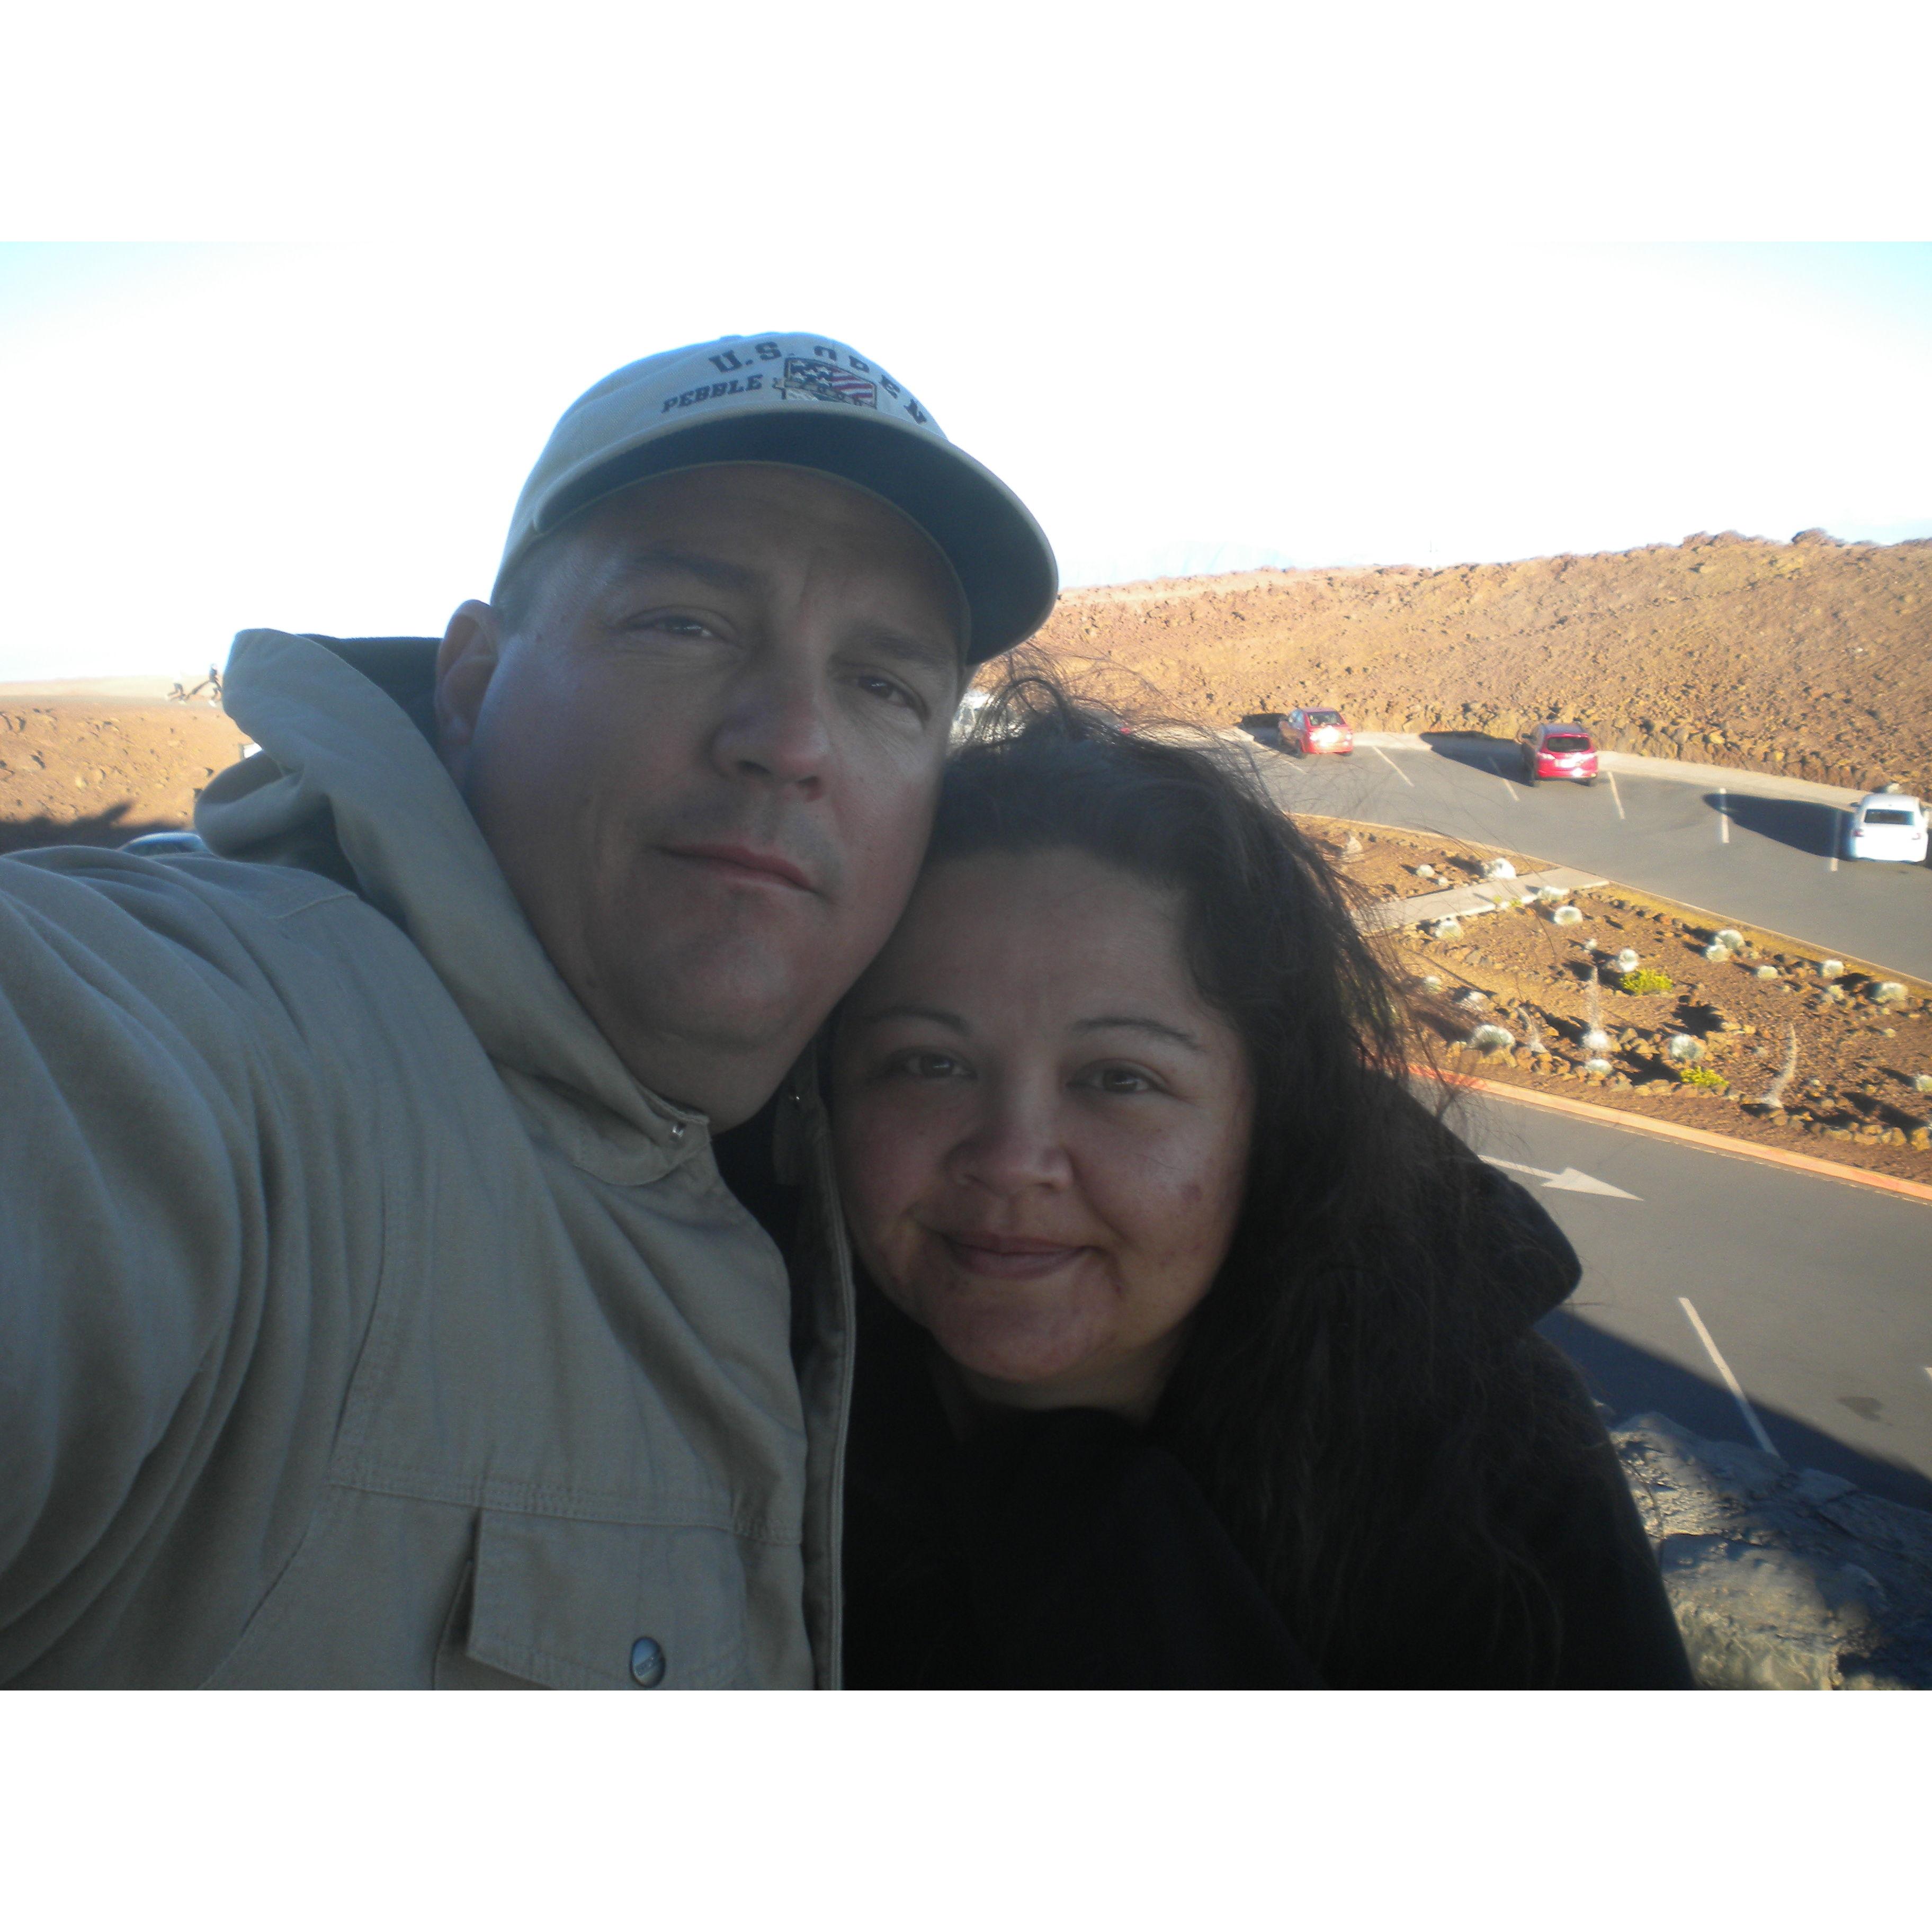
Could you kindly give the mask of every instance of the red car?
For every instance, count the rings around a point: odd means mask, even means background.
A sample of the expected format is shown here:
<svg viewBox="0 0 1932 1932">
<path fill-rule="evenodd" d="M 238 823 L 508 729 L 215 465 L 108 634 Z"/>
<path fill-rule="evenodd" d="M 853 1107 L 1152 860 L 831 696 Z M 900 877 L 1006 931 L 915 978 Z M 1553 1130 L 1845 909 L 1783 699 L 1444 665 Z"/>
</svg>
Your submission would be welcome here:
<svg viewBox="0 0 1932 1932">
<path fill-rule="evenodd" d="M 1522 759 L 1521 778 L 1526 784 L 1533 784 L 1542 778 L 1568 779 L 1588 785 L 1594 784 L 1598 775 L 1598 748 L 1586 729 L 1574 724 L 1547 722 L 1537 724 L 1520 742 Z"/>
<path fill-rule="evenodd" d="M 1340 712 L 1330 709 L 1304 709 L 1292 710 L 1281 718 L 1278 726 L 1278 738 L 1282 749 L 1301 756 L 1333 753 L 1343 756 L 1352 755 L 1353 744 L 1352 728 Z"/>
</svg>

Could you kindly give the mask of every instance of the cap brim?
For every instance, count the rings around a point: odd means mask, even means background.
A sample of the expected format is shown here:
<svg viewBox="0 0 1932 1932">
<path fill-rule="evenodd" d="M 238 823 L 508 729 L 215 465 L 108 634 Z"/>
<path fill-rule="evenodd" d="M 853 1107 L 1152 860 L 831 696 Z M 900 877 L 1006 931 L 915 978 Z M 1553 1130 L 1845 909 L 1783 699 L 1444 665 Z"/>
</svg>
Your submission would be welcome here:
<svg viewBox="0 0 1932 1932">
<path fill-rule="evenodd" d="M 818 470 L 852 482 L 890 502 L 927 533 L 952 564 L 969 604 L 971 632 L 967 661 L 980 663 L 1031 636 L 1052 612 L 1058 592 L 1058 566 L 1044 533 L 1010 490 L 964 452 L 885 418 L 856 411 L 836 414 L 823 405 L 748 410 L 658 434 L 571 481 L 539 508 L 533 535 L 545 535 L 590 506 L 632 484 L 660 474 L 706 464 L 734 462 L 776 462 Z"/>
</svg>

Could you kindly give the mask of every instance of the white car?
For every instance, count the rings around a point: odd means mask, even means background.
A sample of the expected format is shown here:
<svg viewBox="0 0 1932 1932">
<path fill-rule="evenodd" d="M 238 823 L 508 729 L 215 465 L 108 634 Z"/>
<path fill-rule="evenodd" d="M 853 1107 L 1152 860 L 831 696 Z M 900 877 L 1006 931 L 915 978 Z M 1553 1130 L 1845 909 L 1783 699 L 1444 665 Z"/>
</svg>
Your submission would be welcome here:
<svg viewBox="0 0 1932 1932">
<path fill-rule="evenodd" d="M 1922 862 L 1927 856 L 1928 844 L 1928 811 L 1924 802 L 1894 789 L 1867 794 L 1850 813 L 1845 842 L 1846 856 L 1850 859 Z"/>
</svg>

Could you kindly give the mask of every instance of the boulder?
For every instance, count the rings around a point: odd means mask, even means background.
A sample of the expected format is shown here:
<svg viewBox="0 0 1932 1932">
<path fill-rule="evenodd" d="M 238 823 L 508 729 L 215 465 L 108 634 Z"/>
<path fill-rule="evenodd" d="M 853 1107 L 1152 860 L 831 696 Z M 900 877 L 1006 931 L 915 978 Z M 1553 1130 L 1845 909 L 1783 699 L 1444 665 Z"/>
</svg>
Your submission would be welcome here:
<svg viewBox="0 0 1932 1932">
<path fill-rule="evenodd" d="M 1742 1444 L 1697 1438 L 1666 1417 L 1644 1414 L 1613 1428 L 1611 1434 L 1648 1529 L 1699 1685 L 1710 1689 L 1932 1688 L 1932 1514 L 1870 1496 L 1830 1472 L 1792 1469 L 1778 1458 Z"/>
</svg>

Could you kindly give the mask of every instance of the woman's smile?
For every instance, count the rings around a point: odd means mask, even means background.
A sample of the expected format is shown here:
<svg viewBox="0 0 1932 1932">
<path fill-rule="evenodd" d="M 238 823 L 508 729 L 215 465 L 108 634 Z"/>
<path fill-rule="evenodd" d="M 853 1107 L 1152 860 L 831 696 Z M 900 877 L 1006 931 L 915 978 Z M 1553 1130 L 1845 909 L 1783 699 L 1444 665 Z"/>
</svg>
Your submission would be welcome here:
<svg viewBox="0 0 1932 1932">
<path fill-rule="evenodd" d="M 967 1272 L 998 1280 L 1022 1281 L 1044 1278 L 1092 1253 L 1090 1246 L 1012 1236 L 967 1232 L 950 1234 L 935 1231 L 935 1237 L 955 1262 Z"/>
<path fill-rule="evenodd" d="M 861 1261 L 882 1293 L 928 1330 L 982 1400 L 1022 1406 L 1101 1406 L 1137 1414 L 1155 1400 L 1184 1325 L 1215 1277 L 1239 1215 L 1252 1108 L 1244 1045 L 1196 992 L 1183 949 L 1178 898 L 1077 850 L 962 857 L 928 872 L 893 938 L 846 1004 L 834 1049 L 834 1127 L 848 1216 Z"/>
</svg>

